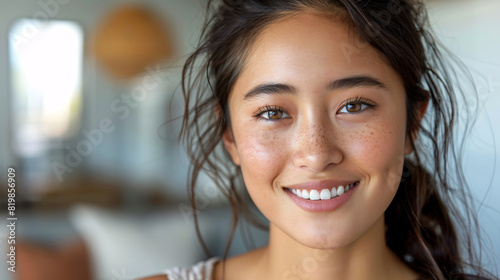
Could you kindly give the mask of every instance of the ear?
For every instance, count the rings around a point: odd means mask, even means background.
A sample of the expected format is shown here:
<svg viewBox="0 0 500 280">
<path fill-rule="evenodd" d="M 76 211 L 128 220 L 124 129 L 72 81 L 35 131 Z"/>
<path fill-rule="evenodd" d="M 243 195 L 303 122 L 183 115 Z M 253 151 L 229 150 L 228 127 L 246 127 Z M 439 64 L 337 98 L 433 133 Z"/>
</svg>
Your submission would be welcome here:
<svg viewBox="0 0 500 280">
<path fill-rule="evenodd" d="M 239 155 L 232 131 L 230 127 L 228 125 L 225 130 L 222 138 L 224 145 L 226 149 L 230 155 L 233 161 L 236 165 L 240 165 L 240 162 Z"/>
<path fill-rule="evenodd" d="M 418 124 L 420 124 L 426 112 L 429 102 L 429 97 L 426 100 L 421 102 L 418 108 L 418 113 L 417 111 L 418 117 Z M 412 145 L 411 147 L 411 142 L 408 136 L 406 137 L 405 146 L 405 155 L 406 155 L 410 154 L 413 150 Z M 416 139 L 418 134 L 418 129 L 415 129 L 415 130 L 411 132 L 411 138 L 414 143 Z M 427 92 L 427 96 L 429 96 L 429 95 Z"/>
</svg>

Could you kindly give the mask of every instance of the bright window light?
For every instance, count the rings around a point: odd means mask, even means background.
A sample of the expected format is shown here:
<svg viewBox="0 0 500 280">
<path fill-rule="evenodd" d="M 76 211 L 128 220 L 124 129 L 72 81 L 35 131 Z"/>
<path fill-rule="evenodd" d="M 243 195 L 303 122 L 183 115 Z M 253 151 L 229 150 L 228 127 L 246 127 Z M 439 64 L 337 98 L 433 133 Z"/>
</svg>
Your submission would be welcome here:
<svg viewBox="0 0 500 280">
<path fill-rule="evenodd" d="M 13 125 L 18 151 L 26 156 L 35 155 L 43 151 L 46 144 L 53 140 L 62 140 L 74 136 L 79 129 L 79 125 L 81 106 L 83 44 L 83 32 L 79 25 L 73 22 L 53 20 L 49 21 L 40 21 L 28 19 L 22 19 L 15 22 L 11 27 L 9 36 L 10 62 L 13 108 Z"/>
</svg>

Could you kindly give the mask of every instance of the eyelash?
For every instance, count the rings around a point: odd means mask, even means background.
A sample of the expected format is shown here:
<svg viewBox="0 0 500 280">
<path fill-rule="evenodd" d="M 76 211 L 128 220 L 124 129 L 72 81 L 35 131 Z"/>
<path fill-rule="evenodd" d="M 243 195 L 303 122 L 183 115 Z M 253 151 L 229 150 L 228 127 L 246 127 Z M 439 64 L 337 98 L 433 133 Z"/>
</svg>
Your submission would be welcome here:
<svg viewBox="0 0 500 280">
<path fill-rule="evenodd" d="M 267 105 L 263 107 L 257 110 L 257 111 L 254 115 L 254 117 L 258 120 L 271 121 L 275 121 L 283 119 L 289 117 L 286 117 L 279 119 L 276 120 L 264 118 L 262 116 L 264 113 L 274 111 L 280 111 L 285 114 L 288 115 L 289 115 L 286 109 L 280 106 L 271 105 Z"/>
<path fill-rule="evenodd" d="M 354 105 L 359 104 L 368 106 L 367 107 L 367 108 L 360 110 L 362 111 L 347 113 L 348 114 L 357 114 L 369 108 L 373 108 L 376 107 L 375 103 L 372 101 L 368 99 L 361 97 L 357 96 L 359 97 L 352 98 L 345 101 L 342 105 L 338 112 L 344 108 L 348 105 Z M 272 119 L 263 118 L 262 115 L 267 112 L 274 111 L 279 111 L 287 115 L 289 115 L 289 114 L 286 109 L 280 106 L 268 105 L 265 106 L 257 110 L 253 117 L 255 117 L 257 120 L 274 121 L 285 119 L 286 117 L 279 119 L 274 120 Z"/>
<path fill-rule="evenodd" d="M 357 114 L 362 112 L 367 109 L 376 107 L 376 104 L 372 101 L 368 99 L 361 97 L 357 96 L 359 97 L 352 98 L 345 101 L 342 105 L 338 111 L 338 112 L 344 108 L 348 105 L 354 105 L 359 104 L 368 106 L 367 107 L 367 108 L 360 110 L 362 111 L 356 112 L 351 112 L 347 114 Z"/>
</svg>

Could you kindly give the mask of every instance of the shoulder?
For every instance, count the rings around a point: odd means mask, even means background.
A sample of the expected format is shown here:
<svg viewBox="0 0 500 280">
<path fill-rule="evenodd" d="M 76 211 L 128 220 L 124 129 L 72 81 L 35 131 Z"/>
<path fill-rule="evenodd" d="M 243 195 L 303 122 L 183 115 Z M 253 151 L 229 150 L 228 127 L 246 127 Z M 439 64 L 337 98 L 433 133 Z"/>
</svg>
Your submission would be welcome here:
<svg viewBox="0 0 500 280">
<path fill-rule="evenodd" d="M 168 280 L 168 277 L 165 275 L 156 275 L 158 276 L 153 276 L 145 278 L 139 279 L 136 280 Z"/>
<path fill-rule="evenodd" d="M 265 271 L 264 267 L 266 267 L 266 258 L 264 258 L 266 250 L 266 246 L 243 254 L 226 259 L 225 261 L 216 263 L 214 267 L 213 276 L 213 280 L 228 279 L 265 279 L 265 276 L 261 273 Z"/>
</svg>

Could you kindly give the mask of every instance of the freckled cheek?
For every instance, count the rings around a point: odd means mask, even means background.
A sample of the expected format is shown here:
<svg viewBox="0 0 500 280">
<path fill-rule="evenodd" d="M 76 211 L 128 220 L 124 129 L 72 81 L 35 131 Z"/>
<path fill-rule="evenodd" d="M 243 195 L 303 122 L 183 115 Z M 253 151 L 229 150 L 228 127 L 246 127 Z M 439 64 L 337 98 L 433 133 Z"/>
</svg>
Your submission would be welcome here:
<svg viewBox="0 0 500 280">
<path fill-rule="evenodd" d="M 404 151 L 404 126 L 398 123 L 394 123 L 382 122 L 384 123 L 367 125 L 354 132 L 350 136 L 351 141 L 346 151 L 350 157 L 359 163 L 366 171 L 391 172 L 399 167 L 402 163 Z"/>
<path fill-rule="evenodd" d="M 288 144 L 286 138 L 282 136 L 277 136 L 270 133 L 251 133 L 251 134 L 238 143 L 238 147 L 241 163 L 241 168 L 244 175 L 253 176 L 259 175 L 256 177 L 265 180 L 274 180 L 275 177 L 278 176 L 283 167 L 286 163 L 286 158 Z"/>
</svg>

